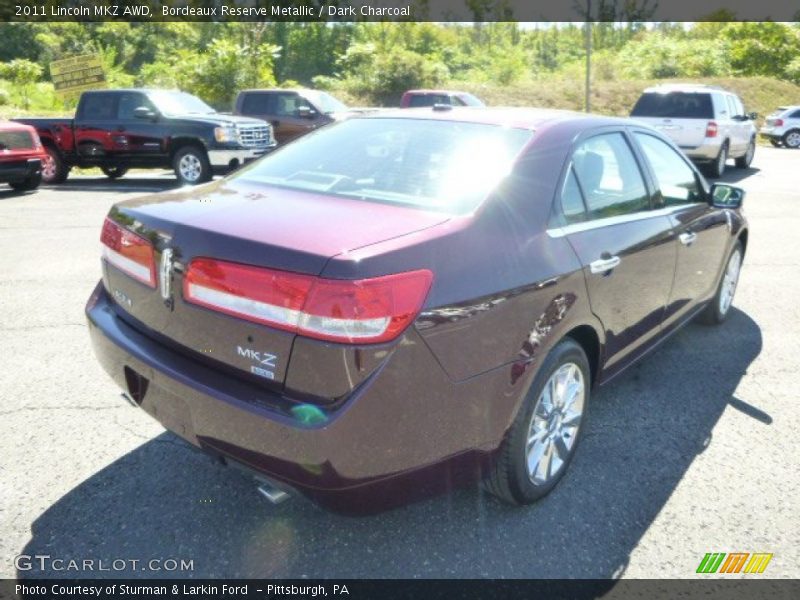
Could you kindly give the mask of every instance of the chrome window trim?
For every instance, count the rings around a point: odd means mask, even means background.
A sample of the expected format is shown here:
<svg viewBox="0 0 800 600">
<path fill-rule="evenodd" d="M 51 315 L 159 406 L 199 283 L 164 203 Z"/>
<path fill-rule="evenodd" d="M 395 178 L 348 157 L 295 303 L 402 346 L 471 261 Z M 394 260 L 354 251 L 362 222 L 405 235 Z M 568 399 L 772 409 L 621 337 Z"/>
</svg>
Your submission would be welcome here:
<svg viewBox="0 0 800 600">
<path fill-rule="evenodd" d="M 707 205 L 703 202 L 694 202 L 666 207 L 659 209 L 642 211 L 634 213 L 598 219 L 575 223 L 560 227 L 548 228 L 546 231 L 549 236 L 553 238 L 558 238 L 577 233 L 610 226 L 670 215 L 687 209 L 687 208 L 699 205 Z"/>
</svg>

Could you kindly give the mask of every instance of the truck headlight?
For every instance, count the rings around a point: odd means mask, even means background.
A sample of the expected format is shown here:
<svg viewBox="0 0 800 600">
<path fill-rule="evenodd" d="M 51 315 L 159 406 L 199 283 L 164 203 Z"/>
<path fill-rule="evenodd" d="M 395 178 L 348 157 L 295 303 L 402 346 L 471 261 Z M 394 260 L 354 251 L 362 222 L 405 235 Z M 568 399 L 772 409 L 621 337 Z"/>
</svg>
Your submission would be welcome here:
<svg viewBox="0 0 800 600">
<path fill-rule="evenodd" d="M 214 131 L 216 141 L 221 143 L 226 142 L 234 142 L 238 141 L 238 133 L 236 128 L 231 126 L 216 127 Z"/>
</svg>

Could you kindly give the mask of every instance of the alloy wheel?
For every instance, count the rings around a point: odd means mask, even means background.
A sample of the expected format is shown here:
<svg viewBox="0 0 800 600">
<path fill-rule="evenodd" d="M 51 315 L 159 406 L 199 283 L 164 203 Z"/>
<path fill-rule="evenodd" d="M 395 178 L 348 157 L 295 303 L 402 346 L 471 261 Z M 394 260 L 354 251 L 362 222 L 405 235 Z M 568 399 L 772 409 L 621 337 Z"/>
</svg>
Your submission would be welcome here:
<svg viewBox="0 0 800 600">
<path fill-rule="evenodd" d="M 180 158 L 178 167 L 181 175 L 184 180 L 190 182 L 196 182 L 200 179 L 202 172 L 202 164 L 199 158 L 193 154 L 187 154 Z"/>
<path fill-rule="evenodd" d="M 741 266 L 741 253 L 738 249 L 731 255 L 723 279 L 721 292 L 719 299 L 719 311 L 721 315 L 725 315 L 729 310 L 733 300 L 738 282 Z"/>
<path fill-rule="evenodd" d="M 57 168 L 55 159 L 52 154 L 48 150 L 45 155 L 42 161 L 42 177 L 44 181 L 48 182 L 52 181 L 55 177 Z"/>
<path fill-rule="evenodd" d="M 558 474 L 574 449 L 585 406 L 585 388 L 583 372 L 576 364 L 570 362 L 559 367 L 550 377 L 544 387 L 532 415 L 527 436 L 526 450 L 527 468 L 530 480 L 536 485 L 544 485 Z"/>
<path fill-rule="evenodd" d="M 785 142 L 788 147 L 792 148 L 796 148 L 800 147 L 800 132 L 794 131 L 787 134 L 785 138 Z"/>
</svg>

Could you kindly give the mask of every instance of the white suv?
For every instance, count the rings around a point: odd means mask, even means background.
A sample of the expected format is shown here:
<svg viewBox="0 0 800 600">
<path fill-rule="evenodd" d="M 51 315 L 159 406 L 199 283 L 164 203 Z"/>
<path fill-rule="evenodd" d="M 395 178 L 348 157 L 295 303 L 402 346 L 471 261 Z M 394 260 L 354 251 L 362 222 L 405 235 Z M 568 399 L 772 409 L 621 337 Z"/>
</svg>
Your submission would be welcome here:
<svg viewBox="0 0 800 600">
<path fill-rule="evenodd" d="M 694 161 L 706 165 L 711 176 L 718 177 L 724 172 L 728 158 L 734 158 L 736 167 L 745 169 L 750 165 L 755 151 L 756 141 L 755 113 L 746 113 L 743 105 L 738 96 L 719 87 L 695 84 L 669 84 L 646 89 L 635 104 L 631 116 L 660 130 L 667 135 Z"/>
<path fill-rule="evenodd" d="M 778 108 L 776 112 L 770 115 L 766 119 L 765 124 L 760 130 L 761 136 L 768 139 L 776 147 L 783 145 L 789 148 L 800 148 L 800 106 L 784 106 Z"/>
</svg>

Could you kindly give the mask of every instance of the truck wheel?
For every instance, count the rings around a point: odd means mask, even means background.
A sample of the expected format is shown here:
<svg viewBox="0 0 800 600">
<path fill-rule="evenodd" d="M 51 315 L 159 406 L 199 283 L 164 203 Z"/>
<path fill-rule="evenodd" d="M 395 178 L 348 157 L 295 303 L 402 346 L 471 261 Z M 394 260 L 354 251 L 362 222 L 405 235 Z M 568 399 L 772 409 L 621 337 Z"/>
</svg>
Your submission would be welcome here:
<svg viewBox="0 0 800 600">
<path fill-rule="evenodd" d="M 117 179 L 123 177 L 127 172 L 129 168 L 115 166 L 105 167 L 101 167 L 102 172 L 111 179 Z"/>
<path fill-rule="evenodd" d="M 46 184 L 56 184 L 63 183 L 67 178 L 70 170 L 65 164 L 60 152 L 51 146 L 47 145 L 44 147 L 45 153 L 45 157 L 42 162 L 42 174 L 41 179 Z"/>
<path fill-rule="evenodd" d="M 735 159 L 735 166 L 740 169 L 744 169 L 749 167 L 753 159 L 756 147 L 756 143 L 755 139 L 751 139 L 751 140 L 744 155 Z"/>
<path fill-rule="evenodd" d="M 708 167 L 708 173 L 711 177 L 718 178 L 724 174 L 728 156 L 728 147 L 726 141 L 720 149 L 718 156 Z"/>
<path fill-rule="evenodd" d="M 196 146 L 185 146 L 176 152 L 173 159 L 173 165 L 174 171 L 179 182 L 189 185 L 194 185 L 206 182 L 212 179 L 212 170 L 206 152 L 202 149 Z"/>
<path fill-rule="evenodd" d="M 25 191 L 31 191 L 37 189 L 42 181 L 42 176 L 40 172 L 39 174 L 33 175 L 27 179 L 19 182 L 13 182 L 9 183 L 10 187 L 16 191 L 24 192 Z"/>
</svg>

